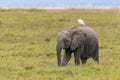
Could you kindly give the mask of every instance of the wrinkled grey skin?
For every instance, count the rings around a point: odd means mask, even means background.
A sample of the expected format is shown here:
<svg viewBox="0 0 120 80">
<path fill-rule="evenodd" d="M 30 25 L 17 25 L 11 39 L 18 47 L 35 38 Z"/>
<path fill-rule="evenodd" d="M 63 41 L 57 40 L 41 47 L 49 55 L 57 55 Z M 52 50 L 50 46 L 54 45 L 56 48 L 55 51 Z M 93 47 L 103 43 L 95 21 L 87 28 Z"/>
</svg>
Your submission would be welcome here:
<svg viewBox="0 0 120 80">
<path fill-rule="evenodd" d="M 56 48 L 57 56 L 58 66 L 66 66 L 69 61 L 71 57 L 72 52 L 74 53 L 75 63 L 75 65 L 79 65 L 80 63 L 80 58 L 83 65 L 84 64 L 85 64 L 87 60 L 87 59 L 91 57 L 92 58 L 98 63 L 99 63 L 99 52 L 98 41 L 97 36 L 95 32 L 95 31 L 88 27 L 84 26 L 85 27 L 73 27 L 67 30 L 62 31 L 58 34 L 57 39 L 57 44 Z M 65 52 L 64 55 L 62 63 L 61 62 L 61 51 L 63 48 Z"/>
</svg>

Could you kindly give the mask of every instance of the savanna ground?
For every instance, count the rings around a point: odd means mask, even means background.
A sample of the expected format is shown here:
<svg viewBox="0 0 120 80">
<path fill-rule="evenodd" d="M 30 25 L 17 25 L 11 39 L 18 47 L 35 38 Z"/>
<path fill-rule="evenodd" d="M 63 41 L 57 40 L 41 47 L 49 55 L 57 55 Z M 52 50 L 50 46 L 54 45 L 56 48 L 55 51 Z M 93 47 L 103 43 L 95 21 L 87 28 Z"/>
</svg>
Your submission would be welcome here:
<svg viewBox="0 0 120 80">
<path fill-rule="evenodd" d="M 99 9 L 79 9 L 59 10 L 39 10 L 35 9 L 27 10 L 22 9 L 18 10 L 5 10 L 1 9 L 0 12 L 0 80 L 120 80 L 120 9 L 103 9 L 105 10 Z M 76 20 L 79 18 L 82 18 L 85 22 L 88 25 L 92 28 L 97 32 L 99 38 L 100 52 L 100 64 L 98 65 L 91 59 L 89 59 L 86 65 L 75 66 L 74 63 L 74 59 L 73 55 L 72 58 L 69 63 L 66 67 L 58 67 L 57 64 L 55 47 L 56 45 L 56 37 L 59 31 L 63 30 L 61 29 L 66 29 L 72 26 L 77 26 L 79 25 Z"/>
</svg>

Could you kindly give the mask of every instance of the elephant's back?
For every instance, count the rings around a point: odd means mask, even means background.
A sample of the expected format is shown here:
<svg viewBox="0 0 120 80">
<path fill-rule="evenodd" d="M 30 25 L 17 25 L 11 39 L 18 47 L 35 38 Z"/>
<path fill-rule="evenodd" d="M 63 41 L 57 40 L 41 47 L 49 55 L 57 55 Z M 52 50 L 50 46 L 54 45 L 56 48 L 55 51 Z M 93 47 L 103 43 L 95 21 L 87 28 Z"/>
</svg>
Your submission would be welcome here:
<svg viewBox="0 0 120 80">
<path fill-rule="evenodd" d="M 79 27 L 80 31 L 82 31 L 82 32 L 87 34 L 88 35 L 94 36 L 97 37 L 97 35 L 95 31 L 89 27 L 85 26 L 83 27 Z"/>
<path fill-rule="evenodd" d="M 89 41 L 92 40 L 98 41 L 98 39 L 97 35 L 95 31 L 89 27 L 79 27 L 80 31 L 86 34 L 86 38 L 87 37 Z"/>
<path fill-rule="evenodd" d="M 89 56 L 92 56 L 94 52 L 96 45 L 98 45 L 98 40 L 96 32 L 92 29 L 88 27 L 80 27 L 79 29 L 85 33 L 86 35 L 86 40 L 84 45 L 85 47 L 84 46 L 85 50 L 84 52 Z"/>
<path fill-rule="evenodd" d="M 68 30 L 71 32 L 76 32 L 85 33 L 87 38 L 89 39 L 93 39 L 91 38 L 98 40 L 97 37 L 97 35 L 95 31 L 91 28 L 86 26 L 81 26 L 83 27 L 73 27 Z"/>
</svg>

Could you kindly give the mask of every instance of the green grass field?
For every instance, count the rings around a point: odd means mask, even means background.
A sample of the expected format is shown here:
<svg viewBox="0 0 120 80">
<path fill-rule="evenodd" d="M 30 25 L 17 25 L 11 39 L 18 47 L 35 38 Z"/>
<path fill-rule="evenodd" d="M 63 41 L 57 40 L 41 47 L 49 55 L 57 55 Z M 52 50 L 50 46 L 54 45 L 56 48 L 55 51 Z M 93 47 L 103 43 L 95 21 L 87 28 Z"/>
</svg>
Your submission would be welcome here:
<svg viewBox="0 0 120 80">
<path fill-rule="evenodd" d="M 79 9 L 59 10 L 41 10 L 33 9 L 27 10 L 23 9 L 15 10 L 7 10 L 1 9 L 0 12 L 0 80 L 120 80 L 120 9 L 103 9 L 105 10 L 99 9 Z M 98 35 L 100 47 L 100 64 L 98 65 L 91 59 L 89 59 L 86 65 L 75 66 L 74 63 L 74 59 L 73 55 L 72 58 L 69 63 L 66 67 L 58 67 L 57 64 L 56 53 L 55 49 L 56 43 L 56 39 L 58 32 L 62 30 L 62 29 L 66 29 L 72 26 L 78 26 L 77 20 L 78 18 L 82 18 L 85 22 L 88 25 L 96 31 Z"/>
</svg>

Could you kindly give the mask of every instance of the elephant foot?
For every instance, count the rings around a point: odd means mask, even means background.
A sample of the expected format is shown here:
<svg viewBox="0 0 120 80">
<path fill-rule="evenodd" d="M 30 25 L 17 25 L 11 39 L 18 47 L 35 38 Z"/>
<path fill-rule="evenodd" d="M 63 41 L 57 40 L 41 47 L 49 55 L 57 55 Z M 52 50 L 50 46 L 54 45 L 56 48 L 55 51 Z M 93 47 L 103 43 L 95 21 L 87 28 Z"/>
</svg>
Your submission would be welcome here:
<svg viewBox="0 0 120 80">
<path fill-rule="evenodd" d="M 87 59 L 81 59 L 82 63 L 82 64 L 86 64 Z"/>
<path fill-rule="evenodd" d="M 96 63 L 99 64 L 99 59 L 97 57 L 93 57 L 93 61 L 94 59 Z"/>
</svg>

